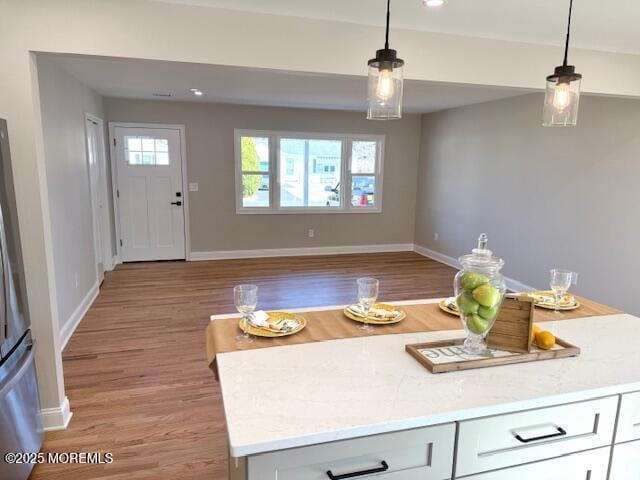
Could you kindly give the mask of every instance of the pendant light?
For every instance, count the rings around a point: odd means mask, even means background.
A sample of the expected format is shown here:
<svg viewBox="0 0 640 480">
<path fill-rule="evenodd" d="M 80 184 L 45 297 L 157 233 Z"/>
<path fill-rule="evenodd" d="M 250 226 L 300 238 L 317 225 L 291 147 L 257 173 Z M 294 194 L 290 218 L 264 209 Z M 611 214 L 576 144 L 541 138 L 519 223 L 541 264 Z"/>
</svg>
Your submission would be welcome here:
<svg viewBox="0 0 640 480">
<path fill-rule="evenodd" d="M 576 125 L 578 113 L 580 93 L 580 87 L 582 75 L 576 72 L 574 66 L 568 64 L 568 54 L 573 0 L 570 0 L 567 31 L 563 64 L 555 68 L 554 74 L 547 76 L 547 82 L 545 100 L 543 112 L 543 126 L 559 126 L 564 127 Z"/>
<path fill-rule="evenodd" d="M 376 57 L 368 61 L 368 105 L 367 120 L 381 120 L 398 119 L 402 118 L 403 72 L 404 61 L 397 57 L 397 51 L 389 48 L 390 0 L 387 0 L 385 47 L 376 51 Z"/>
</svg>

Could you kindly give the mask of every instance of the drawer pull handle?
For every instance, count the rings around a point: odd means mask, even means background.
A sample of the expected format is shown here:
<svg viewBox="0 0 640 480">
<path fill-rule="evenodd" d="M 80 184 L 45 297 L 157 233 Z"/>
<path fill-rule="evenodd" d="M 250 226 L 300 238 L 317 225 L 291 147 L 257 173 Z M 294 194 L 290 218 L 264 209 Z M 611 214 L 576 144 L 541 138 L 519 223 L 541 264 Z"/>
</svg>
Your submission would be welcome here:
<svg viewBox="0 0 640 480">
<path fill-rule="evenodd" d="M 535 441 L 544 440 L 563 436 L 567 434 L 567 433 L 564 429 L 560 427 L 556 427 L 557 432 L 552 434 L 535 437 L 529 438 L 523 438 L 518 434 L 514 435 L 517 440 L 523 443 L 527 443 Z"/>
<path fill-rule="evenodd" d="M 357 472 L 348 473 L 339 475 L 334 475 L 331 470 L 326 472 L 330 480 L 340 480 L 362 476 L 371 474 L 384 472 L 389 469 L 387 462 L 383 460 L 381 463 L 381 467 L 363 471 Z"/>
</svg>

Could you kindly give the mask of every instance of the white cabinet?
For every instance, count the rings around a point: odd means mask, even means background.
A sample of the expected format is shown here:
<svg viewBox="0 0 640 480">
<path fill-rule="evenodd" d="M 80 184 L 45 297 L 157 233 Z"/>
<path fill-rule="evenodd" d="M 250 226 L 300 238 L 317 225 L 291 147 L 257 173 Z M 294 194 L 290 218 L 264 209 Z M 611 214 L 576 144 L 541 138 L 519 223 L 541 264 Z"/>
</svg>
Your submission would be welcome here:
<svg viewBox="0 0 640 480">
<path fill-rule="evenodd" d="M 609 480 L 636 480 L 640 479 L 640 441 L 626 443 L 613 446 L 613 453 L 611 466 L 611 470 Z"/>
<path fill-rule="evenodd" d="M 613 436 L 619 396 L 615 396 L 588 401 L 471 420 L 461 422 L 459 426 L 456 465 L 456 473 L 457 477 L 548 459 L 575 452 L 611 445 Z"/>
<path fill-rule="evenodd" d="M 346 474 L 362 472 L 362 476 L 382 480 L 445 480 L 451 478 L 453 462 L 455 433 L 455 423 L 443 425 L 360 438 L 286 450 L 252 456 L 248 458 L 248 480 L 329 480 L 330 475 L 337 478 Z M 367 475 L 363 472 L 372 472 Z"/>
<path fill-rule="evenodd" d="M 640 392 L 633 393 L 622 395 L 618 425 L 616 435 L 616 443 L 625 442 L 635 440 L 640 440 Z"/>
<path fill-rule="evenodd" d="M 580 402 L 462 421 L 457 424 L 453 423 L 253 455 L 246 459 L 247 473 L 238 470 L 237 478 L 252 480 L 322 480 L 356 478 L 383 480 L 447 480 L 452 478 L 468 480 L 640 480 L 640 440 L 612 446 L 620 396 L 612 396 Z M 640 397 L 639 393 L 622 396 L 617 439 L 640 438 Z M 611 475 L 607 477 L 612 457 Z"/>
<path fill-rule="evenodd" d="M 476 475 L 464 477 L 464 480 L 607 480 L 607 475 L 610 453 L 610 447 L 568 455 L 558 458 Z M 635 477 L 620 477 L 612 476 L 610 480 L 638 480 L 640 477 L 637 473 Z"/>
</svg>

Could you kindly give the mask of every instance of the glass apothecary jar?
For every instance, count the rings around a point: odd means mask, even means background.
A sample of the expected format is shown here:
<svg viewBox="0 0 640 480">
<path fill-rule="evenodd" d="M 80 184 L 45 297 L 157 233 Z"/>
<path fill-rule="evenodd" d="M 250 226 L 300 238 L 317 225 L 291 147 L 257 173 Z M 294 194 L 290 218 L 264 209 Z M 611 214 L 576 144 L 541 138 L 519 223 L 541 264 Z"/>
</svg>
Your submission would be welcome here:
<svg viewBox="0 0 640 480">
<path fill-rule="evenodd" d="M 497 257 L 487 248 L 488 236 L 484 233 L 479 236 L 477 248 L 473 249 L 471 254 L 465 255 L 458 259 L 462 266 L 462 270 L 457 273 L 454 280 L 454 287 L 459 314 L 467 335 L 464 344 L 464 349 L 468 354 L 481 355 L 486 353 L 487 348 L 485 339 L 496 320 L 506 289 L 506 284 L 500 271 L 504 264 L 503 260 Z"/>
</svg>

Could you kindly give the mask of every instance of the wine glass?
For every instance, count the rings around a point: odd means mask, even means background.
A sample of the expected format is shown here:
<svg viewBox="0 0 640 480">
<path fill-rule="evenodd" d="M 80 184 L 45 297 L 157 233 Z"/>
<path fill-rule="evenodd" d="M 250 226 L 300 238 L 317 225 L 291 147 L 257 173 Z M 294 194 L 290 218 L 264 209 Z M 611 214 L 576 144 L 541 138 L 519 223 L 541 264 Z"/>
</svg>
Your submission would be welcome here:
<svg viewBox="0 0 640 480">
<path fill-rule="evenodd" d="M 550 272 L 550 286 L 555 298 L 555 312 L 560 313 L 560 302 L 562 298 L 566 293 L 571 285 L 577 283 L 577 273 L 568 270 L 560 269 L 552 269 Z"/>
<path fill-rule="evenodd" d="M 357 279 L 358 291 L 358 300 L 364 316 L 364 322 L 360 328 L 361 330 L 368 331 L 372 331 L 373 327 L 368 324 L 368 316 L 371 308 L 376 301 L 378 296 L 379 284 L 378 279 L 365 277 Z"/>
<path fill-rule="evenodd" d="M 255 285 L 246 284 L 242 285 L 238 285 L 234 287 L 234 298 L 235 306 L 239 313 L 241 313 L 243 318 L 243 334 L 236 336 L 236 341 L 240 343 L 249 343 L 253 342 L 253 338 L 249 335 L 248 330 L 249 319 L 256 307 L 258 302 L 258 287 Z"/>
</svg>

